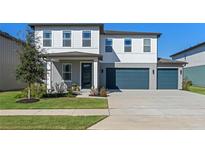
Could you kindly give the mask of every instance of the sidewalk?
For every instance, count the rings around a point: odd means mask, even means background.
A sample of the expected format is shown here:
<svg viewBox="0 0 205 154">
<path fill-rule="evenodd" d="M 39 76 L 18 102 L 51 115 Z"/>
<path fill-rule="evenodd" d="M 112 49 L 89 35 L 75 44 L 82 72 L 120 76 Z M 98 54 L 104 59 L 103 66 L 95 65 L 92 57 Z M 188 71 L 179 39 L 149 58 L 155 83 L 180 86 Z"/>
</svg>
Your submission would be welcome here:
<svg viewBox="0 0 205 154">
<path fill-rule="evenodd" d="M 11 110 L 0 110 L 0 116 L 4 116 L 19 115 L 63 115 L 76 116 L 80 116 L 103 115 L 109 115 L 109 110 L 107 109 L 22 109 L 17 109 L 13 110 L 13 109 Z"/>
</svg>

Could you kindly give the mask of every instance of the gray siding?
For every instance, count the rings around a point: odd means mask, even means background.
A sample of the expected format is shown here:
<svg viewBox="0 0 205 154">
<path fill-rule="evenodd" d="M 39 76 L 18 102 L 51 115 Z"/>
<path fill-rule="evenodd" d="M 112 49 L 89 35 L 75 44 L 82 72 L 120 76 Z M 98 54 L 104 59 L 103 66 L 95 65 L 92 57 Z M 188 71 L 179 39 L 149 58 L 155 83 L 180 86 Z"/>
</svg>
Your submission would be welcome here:
<svg viewBox="0 0 205 154">
<path fill-rule="evenodd" d="M 51 79 L 52 81 L 52 85 L 54 88 L 56 83 L 64 82 L 62 76 L 62 66 L 64 63 L 68 63 L 72 64 L 72 74 L 71 78 L 72 82 L 66 82 L 69 88 L 73 83 L 79 84 L 77 85 L 81 86 L 81 63 L 87 62 L 92 63 L 92 87 L 94 84 L 94 79 L 93 81 L 94 76 L 93 71 L 93 61 L 87 61 L 81 60 L 83 61 L 77 60 L 65 60 L 67 61 L 53 62 L 52 65 L 52 72 L 51 77 L 52 75 Z"/>
<path fill-rule="evenodd" d="M 205 87 L 205 65 L 201 65 L 203 66 L 199 66 L 184 68 L 184 79 L 186 79 L 192 81 L 192 84 L 197 86 L 204 87 Z"/>
<path fill-rule="evenodd" d="M 19 57 L 18 52 L 20 48 L 18 43 L 16 41 L 0 36 L 0 89 L 1 91 L 8 90 L 12 90 L 21 89 L 25 87 L 25 84 L 21 83 L 21 82 L 16 80 L 16 68 L 19 63 Z"/>
<path fill-rule="evenodd" d="M 55 86 L 56 83 L 59 83 L 63 81 L 62 74 L 62 64 L 65 63 L 71 63 L 72 65 L 72 74 L 71 79 L 72 77 L 72 83 L 71 82 L 69 82 L 65 83 L 69 86 L 71 86 L 71 84 L 74 83 L 78 83 L 76 84 L 80 85 L 80 61 L 64 61 L 60 62 L 53 62 L 52 67 L 52 86 Z"/>
</svg>

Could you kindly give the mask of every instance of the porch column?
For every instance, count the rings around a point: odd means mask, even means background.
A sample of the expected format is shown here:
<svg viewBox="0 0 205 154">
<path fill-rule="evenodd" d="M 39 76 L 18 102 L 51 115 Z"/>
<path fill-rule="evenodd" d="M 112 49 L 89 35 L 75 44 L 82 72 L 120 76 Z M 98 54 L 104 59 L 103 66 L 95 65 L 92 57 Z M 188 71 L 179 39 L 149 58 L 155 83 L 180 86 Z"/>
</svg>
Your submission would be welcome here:
<svg viewBox="0 0 205 154">
<path fill-rule="evenodd" d="M 94 78 L 93 83 L 94 85 L 93 84 L 94 88 L 98 88 L 98 62 L 96 59 L 93 63 L 93 72 Z"/>
<path fill-rule="evenodd" d="M 47 87 L 47 91 L 48 93 L 50 89 L 51 91 L 51 79 L 52 81 L 51 73 L 52 65 L 51 67 L 52 63 L 53 62 L 49 61 L 47 63 L 47 81 L 46 79 Z"/>
</svg>

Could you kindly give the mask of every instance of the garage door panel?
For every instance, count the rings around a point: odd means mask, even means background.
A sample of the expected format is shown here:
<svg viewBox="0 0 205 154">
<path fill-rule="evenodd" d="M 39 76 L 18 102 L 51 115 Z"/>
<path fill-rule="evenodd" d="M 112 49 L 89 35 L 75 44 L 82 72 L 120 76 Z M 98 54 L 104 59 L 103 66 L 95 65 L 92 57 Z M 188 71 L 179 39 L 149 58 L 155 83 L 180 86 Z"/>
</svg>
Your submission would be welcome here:
<svg viewBox="0 0 205 154">
<path fill-rule="evenodd" d="M 178 69 L 158 69 L 157 78 L 157 85 L 158 89 L 178 89 Z"/>
<path fill-rule="evenodd" d="M 112 89 L 148 89 L 149 87 L 149 69 L 145 69 L 129 68 L 119 68 L 113 69 L 108 68 L 107 71 L 107 77 L 106 81 L 107 85 L 107 88 Z"/>
</svg>

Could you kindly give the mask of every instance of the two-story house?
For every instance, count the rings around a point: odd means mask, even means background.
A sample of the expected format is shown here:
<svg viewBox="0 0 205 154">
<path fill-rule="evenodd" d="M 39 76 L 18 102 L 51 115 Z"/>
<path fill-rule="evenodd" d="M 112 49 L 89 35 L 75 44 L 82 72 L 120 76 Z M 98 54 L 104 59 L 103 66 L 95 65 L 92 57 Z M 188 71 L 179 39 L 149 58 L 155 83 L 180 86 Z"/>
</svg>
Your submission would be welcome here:
<svg viewBox="0 0 205 154">
<path fill-rule="evenodd" d="M 187 62 L 187 64 L 184 68 L 184 79 L 192 81 L 192 84 L 198 86 L 205 87 L 205 42 L 203 42 L 198 44 L 197 44 L 193 46 L 178 52 L 172 55 L 171 56 L 173 60 L 181 60 Z"/>
<path fill-rule="evenodd" d="M 105 87 L 109 89 L 181 89 L 182 73 L 183 62 L 157 58 L 158 40 L 161 34 L 153 32 L 145 32 L 111 31 L 104 30 L 104 24 L 45 24 L 37 23 L 29 25 L 35 30 L 36 37 L 40 38 L 40 46 L 46 50 L 49 61 L 47 63 L 47 88 L 50 89 L 55 83 L 64 81 L 68 86 L 75 82 L 79 85 L 81 89 L 89 89 L 92 87 Z"/>
</svg>

